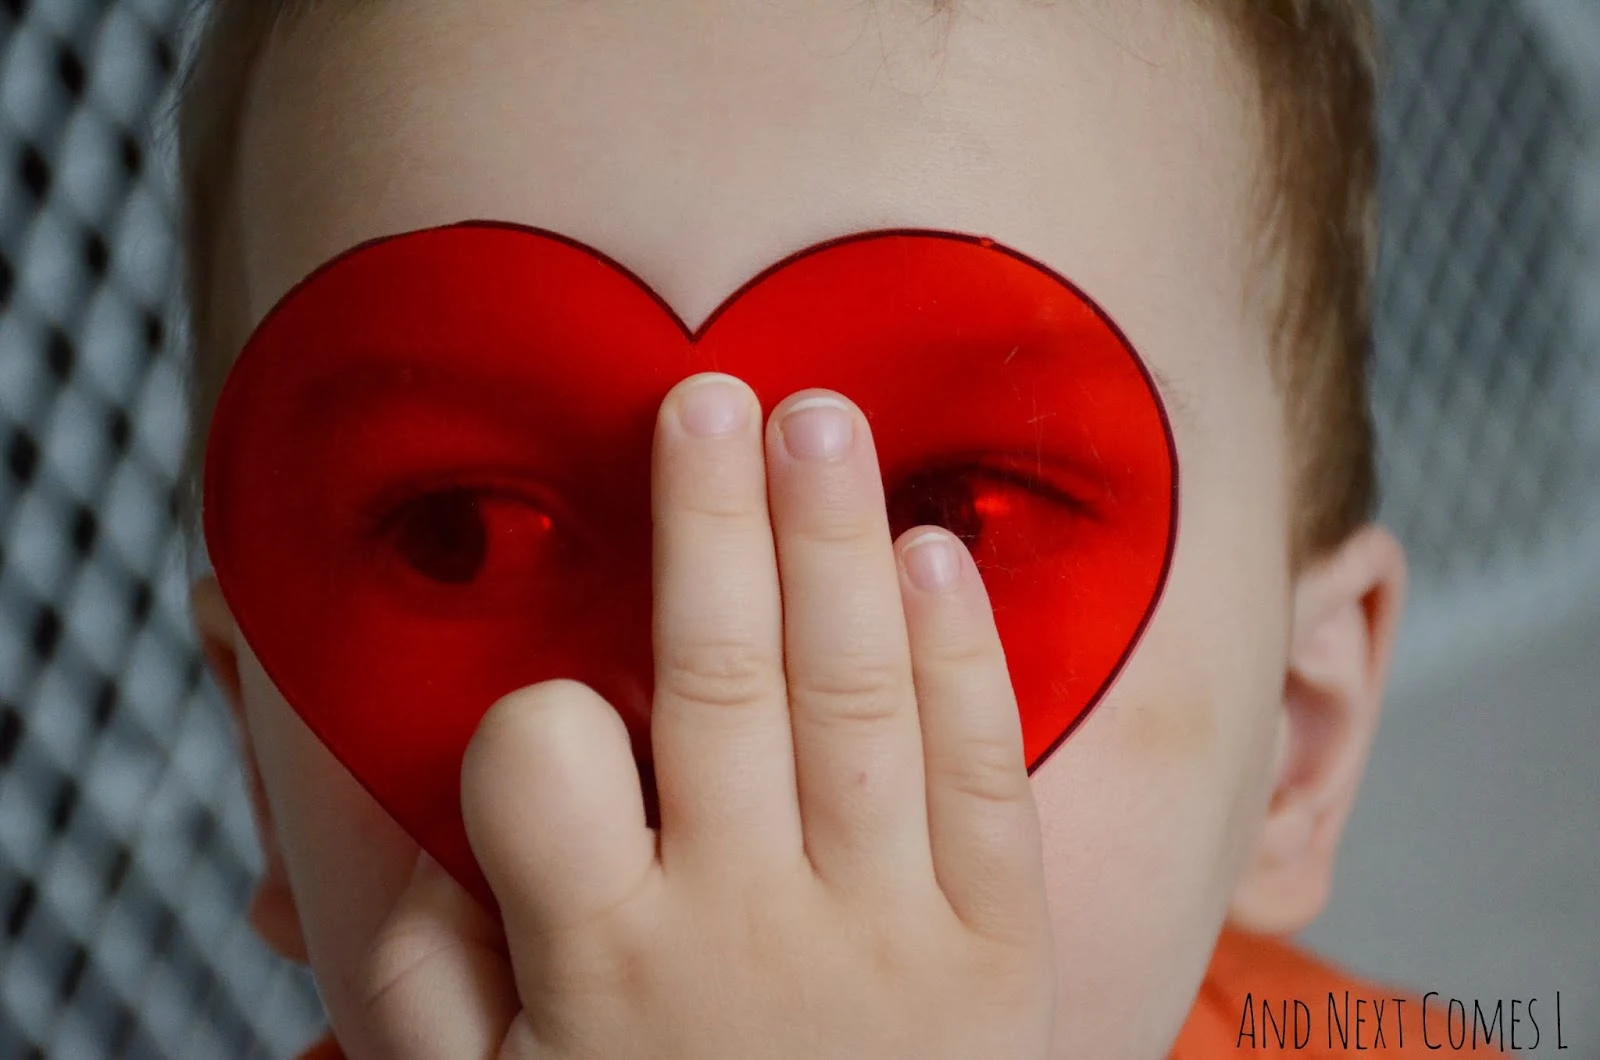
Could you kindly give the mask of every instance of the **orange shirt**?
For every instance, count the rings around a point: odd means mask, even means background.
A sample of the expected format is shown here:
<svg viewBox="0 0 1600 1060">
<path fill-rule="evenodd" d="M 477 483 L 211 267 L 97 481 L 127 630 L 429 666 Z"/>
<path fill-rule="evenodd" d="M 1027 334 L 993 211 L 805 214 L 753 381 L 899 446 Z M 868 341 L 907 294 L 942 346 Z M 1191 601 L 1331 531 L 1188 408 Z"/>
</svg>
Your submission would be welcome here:
<svg viewBox="0 0 1600 1060">
<path fill-rule="evenodd" d="M 1366 983 L 1282 941 L 1224 930 L 1191 1012 L 1171 1053 L 1171 1060 L 1234 1060 L 1252 1054 L 1281 1054 L 1305 1060 L 1327 1060 L 1359 1054 L 1368 1060 L 1392 1060 L 1436 1055 L 1428 1046 L 1446 1043 L 1445 1010 L 1436 1002 L 1428 1009 L 1427 1041 L 1423 1033 L 1421 1003 L 1403 993 Z M 300 1060 L 345 1060 L 333 1039 L 325 1038 L 300 1056 Z"/>
</svg>

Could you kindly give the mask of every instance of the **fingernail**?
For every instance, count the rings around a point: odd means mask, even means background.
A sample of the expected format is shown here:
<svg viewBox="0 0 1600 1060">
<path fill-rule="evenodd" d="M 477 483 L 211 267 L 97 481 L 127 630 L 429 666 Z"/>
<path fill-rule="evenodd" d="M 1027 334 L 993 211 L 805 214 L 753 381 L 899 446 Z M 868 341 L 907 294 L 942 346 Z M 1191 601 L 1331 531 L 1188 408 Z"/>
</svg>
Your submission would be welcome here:
<svg viewBox="0 0 1600 1060">
<path fill-rule="evenodd" d="M 902 551 L 903 560 L 912 582 L 924 591 L 941 591 L 954 585 L 959 577 L 960 561 L 956 542 L 945 532 L 929 530 L 907 542 Z"/>
<path fill-rule="evenodd" d="M 800 400 L 788 408 L 780 424 L 780 429 L 786 448 L 793 457 L 803 460 L 837 459 L 849 450 L 853 433 L 853 418 L 847 406 L 836 398 L 817 396 Z"/>
<path fill-rule="evenodd" d="M 707 438 L 731 435 L 744 429 L 749 424 L 751 403 L 748 392 L 740 383 L 728 376 L 717 373 L 708 373 L 694 381 L 680 394 L 678 413 L 684 429 L 693 436 Z"/>
</svg>

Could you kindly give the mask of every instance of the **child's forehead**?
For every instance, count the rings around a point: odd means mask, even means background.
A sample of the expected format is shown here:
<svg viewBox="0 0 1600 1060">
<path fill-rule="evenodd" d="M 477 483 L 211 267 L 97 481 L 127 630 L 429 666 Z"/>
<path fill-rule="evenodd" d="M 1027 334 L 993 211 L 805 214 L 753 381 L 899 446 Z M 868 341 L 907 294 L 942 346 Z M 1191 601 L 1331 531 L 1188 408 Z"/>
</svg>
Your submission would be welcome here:
<svg viewBox="0 0 1600 1060">
<path fill-rule="evenodd" d="M 920 2 L 663 5 L 383 0 L 362 6 L 314 5 L 265 54 L 241 131 L 239 193 L 244 291 L 251 326 L 296 282 L 333 255 L 373 237 L 479 217 L 513 221 L 567 233 L 628 265 L 692 327 L 752 274 L 803 246 L 863 228 L 925 227 L 984 233 L 1034 256 L 1079 284 L 1117 318 L 1151 365 L 1189 390 L 1224 357 L 1264 374 L 1266 331 L 1249 311 L 1259 145 L 1240 66 L 1219 32 L 1186 5 L 1045 5 L 1015 2 L 939 9 Z"/>
</svg>

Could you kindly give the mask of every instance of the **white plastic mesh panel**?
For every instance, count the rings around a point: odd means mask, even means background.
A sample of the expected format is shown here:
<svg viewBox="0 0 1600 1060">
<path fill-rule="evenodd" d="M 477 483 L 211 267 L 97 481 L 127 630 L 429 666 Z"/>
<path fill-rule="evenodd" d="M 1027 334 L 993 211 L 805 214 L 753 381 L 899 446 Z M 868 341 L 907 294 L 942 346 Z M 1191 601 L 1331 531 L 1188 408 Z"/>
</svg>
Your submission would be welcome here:
<svg viewBox="0 0 1600 1060">
<path fill-rule="evenodd" d="M 187 617 L 182 544 L 173 505 L 185 428 L 169 125 L 183 5 L 179 0 L 0 0 L 0 932 L 0 1057 L 238 1057 L 287 1055 L 315 1033 L 322 1015 L 307 976 L 276 961 L 249 933 L 242 914 L 259 862 L 227 714 L 199 664 Z M 1384 3 L 1392 67 L 1383 103 L 1385 235 L 1378 295 L 1374 403 L 1383 448 L 1384 516 L 1404 534 L 1424 585 L 1459 588 L 1600 547 L 1600 312 L 1597 193 L 1579 177 L 1598 119 L 1560 34 L 1518 2 Z"/>
</svg>

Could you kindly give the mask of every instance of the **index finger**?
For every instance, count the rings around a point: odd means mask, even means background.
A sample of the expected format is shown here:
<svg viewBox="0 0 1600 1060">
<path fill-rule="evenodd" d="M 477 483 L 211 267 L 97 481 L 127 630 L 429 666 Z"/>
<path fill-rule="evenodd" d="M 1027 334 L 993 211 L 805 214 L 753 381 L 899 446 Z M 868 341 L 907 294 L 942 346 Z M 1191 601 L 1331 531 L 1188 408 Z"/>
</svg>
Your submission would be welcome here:
<svg viewBox="0 0 1600 1060">
<path fill-rule="evenodd" d="M 759 402 L 746 383 L 719 373 L 703 373 L 678 385 L 663 404 L 657 425 L 652 496 L 654 531 L 654 637 L 656 676 L 651 732 L 661 816 L 661 861 L 665 873 L 685 860 L 723 872 L 736 865 L 798 860 L 803 852 L 791 732 L 785 692 L 781 602 L 773 534 L 769 518 Z M 713 408 L 718 397 L 733 400 L 733 408 Z M 721 425 L 721 433 L 696 429 Z"/>
</svg>

